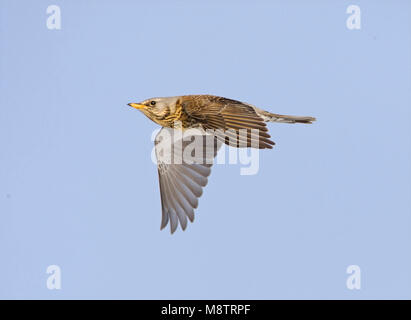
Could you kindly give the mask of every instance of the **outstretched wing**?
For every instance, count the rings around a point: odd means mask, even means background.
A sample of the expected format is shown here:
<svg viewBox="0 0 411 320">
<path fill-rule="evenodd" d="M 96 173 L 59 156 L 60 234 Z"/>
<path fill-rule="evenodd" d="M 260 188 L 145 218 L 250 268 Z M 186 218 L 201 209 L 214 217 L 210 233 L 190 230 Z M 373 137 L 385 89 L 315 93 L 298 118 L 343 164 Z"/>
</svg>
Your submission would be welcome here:
<svg viewBox="0 0 411 320">
<path fill-rule="evenodd" d="M 202 188 L 206 186 L 211 170 L 211 166 L 221 144 L 214 136 L 206 135 L 203 130 L 193 129 L 183 131 L 178 129 L 166 128 L 162 128 L 155 138 L 155 148 L 157 160 L 162 210 L 161 230 L 170 222 L 170 230 L 172 234 L 180 223 L 182 229 L 185 230 L 187 223 L 187 217 L 192 223 L 194 219 L 194 210 L 198 205 L 198 199 L 202 194 Z"/>
<path fill-rule="evenodd" d="M 237 147 L 253 147 L 261 149 L 272 148 L 274 142 L 270 140 L 270 135 L 266 132 L 268 131 L 264 119 L 257 114 L 253 106 L 235 100 L 209 95 L 200 95 L 196 96 L 182 96 L 181 101 L 183 108 L 188 115 L 201 123 L 204 129 L 220 130 L 224 131 L 224 136 L 220 132 L 216 134 L 219 140 L 229 145 Z M 238 144 L 232 144 L 234 140 Z M 228 142 L 231 138 L 231 143 Z"/>
</svg>

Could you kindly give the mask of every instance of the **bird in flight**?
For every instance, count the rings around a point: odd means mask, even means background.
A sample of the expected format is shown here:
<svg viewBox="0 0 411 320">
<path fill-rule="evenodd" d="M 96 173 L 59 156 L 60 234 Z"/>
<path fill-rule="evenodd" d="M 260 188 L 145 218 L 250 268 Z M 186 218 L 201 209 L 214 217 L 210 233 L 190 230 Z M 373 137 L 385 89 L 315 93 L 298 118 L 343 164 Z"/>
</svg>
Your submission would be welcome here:
<svg viewBox="0 0 411 320">
<path fill-rule="evenodd" d="M 312 117 L 275 114 L 258 108 L 250 104 L 222 97 L 210 95 L 188 95 L 184 96 L 153 98 L 137 103 L 129 103 L 128 105 L 141 111 L 150 119 L 162 127 L 155 139 L 155 149 L 157 161 L 162 210 L 161 229 L 165 228 L 169 221 L 171 234 L 175 232 L 179 223 L 184 231 L 187 226 L 187 217 L 192 223 L 194 219 L 194 210 L 198 205 L 198 200 L 202 193 L 202 188 L 206 186 L 211 171 L 212 161 L 223 143 L 237 148 L 246 147 L 262 149 L 271 149 L 274 144 L 268 133 L 266 122 L 296 123 L 310 124 L 317 119 Z M 190 138 L 182 136 L 181 132 L 190 132 Z M 191 153 L 200 150 L 193 158 Z M 184 152 L 190 147 L 190 152 Z"/>
</svg>

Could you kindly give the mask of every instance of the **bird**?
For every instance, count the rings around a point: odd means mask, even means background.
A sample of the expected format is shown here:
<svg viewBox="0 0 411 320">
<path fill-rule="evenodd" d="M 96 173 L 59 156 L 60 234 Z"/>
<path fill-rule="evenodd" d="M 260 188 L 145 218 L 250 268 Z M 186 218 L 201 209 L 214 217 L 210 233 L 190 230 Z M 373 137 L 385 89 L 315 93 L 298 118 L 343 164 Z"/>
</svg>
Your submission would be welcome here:
<svg viewBox="0 0 411 320">
<path fill-rule="evenodd" d="M 134 103 L 128 103 L 128 105 L 140 111 L 151 120 L 162 127 L 154 139 L 157 163 L 162 213 L 160 229 L 164 229 L 170 221 L 170 234 L 175 232 L 179 223 L 183 231 L 187 226 L 187 218 L 190 222 L 194 222 L 194 211 L 198 206 L 198 200 L 201 196 L 211 171 L 212 161 L 222 144 L 238 148 L 272 149 L 275 144 L 268 133 L 267 122 L 312 124 L 316 119 L 315 117 L 283 115 L 269 112 L 247 103 L 223 97 L 205 94 L 167 97 L 157 97 Z M 195 161 L 186 161 L 182 155 L 184 150 L 195 140 L 196 146 L 210 144 L 211 148 L 205 147 L 207 151 L 197 155 Z M 189 139 L 183 138 L 183 134 L 191 131 Z"/>
</svg>

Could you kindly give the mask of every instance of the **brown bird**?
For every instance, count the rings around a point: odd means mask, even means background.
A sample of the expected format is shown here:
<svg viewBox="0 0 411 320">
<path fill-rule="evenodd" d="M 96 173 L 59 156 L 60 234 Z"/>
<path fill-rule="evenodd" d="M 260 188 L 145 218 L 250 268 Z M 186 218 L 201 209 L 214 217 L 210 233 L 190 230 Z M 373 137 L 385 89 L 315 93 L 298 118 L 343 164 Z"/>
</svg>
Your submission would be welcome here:
<svg viewBox="0 0 411 320">
<path fill-rule="evenodd" d="M 162 209 L 162 215 L 161 230 L 170 222 L 170 229 L 171 233 L 175 232 L 179 222 L 184 231 L 187 225 L 187 217 L 192 223 L 194 219 L 194 210 L 198 205 L 198 199 L 202 193 L 202 188 L 206 186 L 208 177 L 211 171 L 212 161 L 222 143 L 236 147 L 249 147 L 261 149 L 271 149 L 275 143 L 271 139 L 265 122 L 300 123 L 312 123 L 316 118 L 274 114 L 243 102 L 211 95 L 189 95 L 183 96 L 156 98 L 148 99 L 138 103 L 129 103 L 130 106 L 141 111 L 150 119 L 163 127 L 157 135 L 155 141 Z M 189 161 L 182 155 L 189 144 L 205 146 L 207 151 L 195 156 L 195 161 Z M 188 129 L 196 129 L 191 135 L 194 139 L 186 139 L 177 136 L 177 132 L 186 132 Z M 213 148 L 208 148 L 211 140 Z M 206 139 L 211 136 L 212 140 Z M 165 140 L 171 142 L 166 144 Z"/>
</svg>

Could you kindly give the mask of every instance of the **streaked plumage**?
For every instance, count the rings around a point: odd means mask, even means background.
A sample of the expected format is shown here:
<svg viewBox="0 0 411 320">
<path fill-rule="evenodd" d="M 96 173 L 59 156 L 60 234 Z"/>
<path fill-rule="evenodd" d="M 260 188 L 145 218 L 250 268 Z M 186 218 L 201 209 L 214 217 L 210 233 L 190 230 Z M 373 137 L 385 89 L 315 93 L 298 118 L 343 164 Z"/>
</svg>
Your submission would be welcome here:
<svg viewBox="0 0 411 320">
<path fill-rule="evenodd" d="M 275 143 L 270 138 L 265 122 L 304 123 L 312 123 L 316 119 L 312 117 L 303 117 L 274 114 L 251 105 L 234 100 L 210 95 L 189 95 L 183 96 L 160 98 L 152 98 L 139 103 L 130 103 L 129 105 L 140 110 L 149 118 L 163 127 L 156 137 L 155 141 L 162 209 L 162 217 L 161 228 L 165 228 L 169 221 L 171 233 L 175 231 L 179 222 L 183 230 L 187 227 L 187 217 L 192 223 L 194 219 L 194 210 L 198 205 L 198 199 L 207 183 L 207 179 L 211 172 L 212 160 L 223 142 L 235 147 L 256 147 L 260 149 L 271 149 Z M 165 151 L 160 139 L 174 137 L 182 130 L 193 129 L 198 129 L 189 134 L 196 143 L 212 146 L 193 163 L 188 162 L 184 159 L 174 159 L 171 163 L 165 160 L 165 154 L 172 157 L 176 154 L 175 150 L 182 151 L 191 143 L 180 139 L 173 139 Z M 205 135 L 206 130 L 216 130 L 211 138 Z M 245 129 L 246 135 L 241 135 L 241 129 Z M 254 129 L 258 129 L 257 135 Z M 232 140 L 236 141 L 233 146 Z"/>
</svg>

